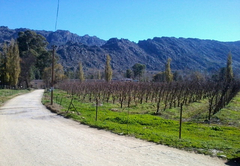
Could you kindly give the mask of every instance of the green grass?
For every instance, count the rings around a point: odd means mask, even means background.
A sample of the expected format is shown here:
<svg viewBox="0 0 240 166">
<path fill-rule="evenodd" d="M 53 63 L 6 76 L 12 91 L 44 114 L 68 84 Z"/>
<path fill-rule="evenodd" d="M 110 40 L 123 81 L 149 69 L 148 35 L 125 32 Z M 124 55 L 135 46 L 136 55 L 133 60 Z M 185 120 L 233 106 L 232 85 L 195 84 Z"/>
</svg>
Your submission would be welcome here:
<svg viewBox="0 0 240 166">
<path fill-rule="evenodd" d="M 27 93 L 30 91 L 28 90 L 18 90 L 4 89 L 0 89 L 0 106 L 2 105 L 8 100 L 16 96 L 22 94 Z"/>
<path fill-rule="evenodd" d="M 155 106 L 149 103 L 135 106 L 120 108 L 120 104 L 103 103 L 103 105 L 98 107 L 98 118 L 95 122 L 96 114 L 96 107 L 94 102 L 90 103 L 83 103 L 77 99 L 79 98 L 74 95 L 74 101 L 73 103 L 77 110 L 71 108 L 68 113 L 65 113 L 65 117 L 73 119 L 87 125 L 98 128 L 108 130 L 117 134 L 134 136 L 134 137 L 169 146 L 215 156 L 226 155 L 228 159 L 239 158 L 240 156 L 240 129 L 238 125 L 234 126 L 214 124 L 195 123 L 194 121 L 194 117 L 200 119 L 200 121 L 204 120 L 207 113 L 206 109 L 207 101 L 196 102 L 184 107 L 183 109 L 185 121 L 182 126 L 182 139 L 179 139 L 179 124 L 178 120 L 179 116 L 179 108 L 167 109 L 160 117 L 152 114 L 155 110 Z M 58 103 L 61 102 L 62 112 L 67 112 L 71 100 L 71 96 L 66 94 L 64 91 L 57 90 L 53 93 L 58 97 Z M 230 118 L 238 122 L 240 118 L 239 113 L 240 107 L 239 103 L 240 99 L 239 95 L 228 105 L 227 109 L 231 112 Z M 223 118 L 222 121 L 226 121 L 229 117 L 226 115 L 222 115 L 225 110 L 223 108 L 219 113 L 214 116 Z M 45 98 L 43 98 L 43 103 L 49 103 L 49 93 L 45 93 Z M 76 113 L 80 113 L 80 116 Z"/>
<path fill-rule="evenodd" d="M 240 127 L 240 93 L 238 93 L 227 106 L 220 111 L 220 112 L 213 116 L 213 118 L 221 122 L 222 124 L 227 125 L 235 126 Z"/>
</svg>

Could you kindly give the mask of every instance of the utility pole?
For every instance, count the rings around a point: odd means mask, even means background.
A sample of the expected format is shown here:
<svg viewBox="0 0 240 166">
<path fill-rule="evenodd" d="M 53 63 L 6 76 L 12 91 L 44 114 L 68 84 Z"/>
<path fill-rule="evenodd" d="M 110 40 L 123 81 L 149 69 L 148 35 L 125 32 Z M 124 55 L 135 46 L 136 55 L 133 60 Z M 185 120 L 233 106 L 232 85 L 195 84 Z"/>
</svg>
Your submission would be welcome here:
<svg viewBox="0 0 240 166">
<path fill-rule="evenodd" d="M 53 105 L 53 97 L 54 83 L 54 67 L 55 53 L 56 46 L 54 45 L 51 47 L 53 48 L 52 55 L 52 73 L 51 88 L 51 105 Z"/>
</svg>

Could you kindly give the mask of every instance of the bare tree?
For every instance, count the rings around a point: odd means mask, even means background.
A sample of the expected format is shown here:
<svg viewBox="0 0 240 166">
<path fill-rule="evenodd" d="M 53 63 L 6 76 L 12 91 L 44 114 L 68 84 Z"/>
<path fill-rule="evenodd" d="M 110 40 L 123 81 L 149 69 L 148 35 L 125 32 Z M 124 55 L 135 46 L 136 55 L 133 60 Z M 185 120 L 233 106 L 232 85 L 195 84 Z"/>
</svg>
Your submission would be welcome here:
<svg viewBox="0 0 240 166">
<path fill-rule="evenodd" d="M 79 62 L 79 78 L 81 82 L 84 82 L 85 78 L 84 77 L 84 73 L 82 65 L 82 62 Z"/>
</svg>

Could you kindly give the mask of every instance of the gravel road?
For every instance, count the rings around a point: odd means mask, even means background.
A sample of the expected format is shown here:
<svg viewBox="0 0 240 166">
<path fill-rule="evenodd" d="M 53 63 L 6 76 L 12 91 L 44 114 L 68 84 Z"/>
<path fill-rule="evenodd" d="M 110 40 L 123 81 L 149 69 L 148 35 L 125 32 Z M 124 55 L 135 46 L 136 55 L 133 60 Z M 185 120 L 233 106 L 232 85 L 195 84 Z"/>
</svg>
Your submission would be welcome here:
<svg viewBox="0 0 240 166">
<path fill-rule="evenodd" d="M 221 166 L 225 165 L 223 160 L 180 150 L 136 139 L 131 137 L 121 136 L 102 130 L 94 129 L 49 112 L 40 102 L 44 90 L 36 90 L 31 93 L 19 96 L 7 102 L 4 106 L 0 108 L 0 166 L 38 166 L 42 165 L 47 166 Z"/>
</svg>

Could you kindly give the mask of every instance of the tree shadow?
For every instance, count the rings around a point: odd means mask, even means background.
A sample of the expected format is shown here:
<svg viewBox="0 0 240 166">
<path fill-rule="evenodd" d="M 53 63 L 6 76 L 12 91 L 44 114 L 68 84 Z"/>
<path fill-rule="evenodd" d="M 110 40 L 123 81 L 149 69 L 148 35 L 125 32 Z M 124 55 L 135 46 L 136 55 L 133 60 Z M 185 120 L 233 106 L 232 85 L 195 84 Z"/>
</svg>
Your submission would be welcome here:
<svg viewBox="0 0 240 166">
<path fill-rule="evenodd" d="M 240 157 L 236 158 L 235 158 L 227 161 L 225 164 L 231 166 L 240 166 Z"/>
</svg>

